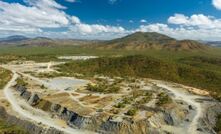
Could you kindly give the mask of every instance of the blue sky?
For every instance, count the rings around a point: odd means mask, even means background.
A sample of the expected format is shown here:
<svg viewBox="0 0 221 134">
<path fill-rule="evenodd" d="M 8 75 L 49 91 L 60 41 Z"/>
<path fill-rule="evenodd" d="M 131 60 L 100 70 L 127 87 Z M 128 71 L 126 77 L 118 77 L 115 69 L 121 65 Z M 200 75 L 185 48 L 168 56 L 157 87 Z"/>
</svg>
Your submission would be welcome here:
<svg viewBox="0 0 221 134">
<path fill-rule="evenodd" d="M 121 37 L 138 31 L 147 32 L 156 32 L 163 33 L 178 39 L 212 40 L 221 40 L 221 0 L 138 0 L 61 0 L 0 0 L 0 34 L 2 37 L 17 34 L 33 37 L 38 36 L 43 36 L 55 38 L 69 38 L 92 39 L 109 39 Z"/>
<path fill-rule="evenodd" d="M 64 5 L 68 7 L 67 13 L 78 16 L 82 20 L 89 23 L 95 23 L 100 20 L 106 20 L 106 23 L 116 24 L 120 23 L 117 21 L 120 20 L 126 23 L 130 20 L 138 21 L 138 22 L 142 19 L 146 19 L 150 23 L 162 22 L 165 23 L 168 17 L 176 13 L 181 13 L 187 15 L 202 13 L 206 15 L 210 15 L 218 17 L 221 17 L 221 12 L 215 9 L 210 0 L 154 0 L 120 0 L 111 5 L 107 0 L 81 0 L 81 2 L 71 3 L 67 3 L 63 1 Z"/>
</svg>

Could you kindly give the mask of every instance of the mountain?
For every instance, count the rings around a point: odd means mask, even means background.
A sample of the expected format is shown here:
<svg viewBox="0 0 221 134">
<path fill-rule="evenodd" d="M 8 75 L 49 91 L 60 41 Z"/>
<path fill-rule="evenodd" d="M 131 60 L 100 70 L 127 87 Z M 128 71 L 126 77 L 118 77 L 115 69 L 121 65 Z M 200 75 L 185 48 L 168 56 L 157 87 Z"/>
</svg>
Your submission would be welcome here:
<svg viewBox="0 0 221 134">
<path fill-rule="evenodd" d="M 0 43 L 7 42 L 15 42 L 22 41 L 30 39 L 24 36 L 18 35 L 14 35 L 16 36 L 11 36 L 4 38 L 0 38 Z"/>
<path fill-rule="evenodd" d="M 0 41 L 0 46 L 15 46 L 24 47 L 29 46 L 33 47 L 44 46 L 48 47 L 53 46 L 68 46 L 85 45 L 90 43 L 99 42 L 97 41 L 90 41 L 84 40 L 66 39 L 53 39 L 45 37 L 28 38 L 24 36 L 20 36 L 16 35 L 17 36 L 12 36 L 5 38 L 1 38 Z"/>
<path fill-rule="evenodd" d="M 34 47 L 43 46 L 49 47 L 64 46 L 79 46 L 88 44 L 93 43 L 98 41 L 79 40 L 75 39 L 54 39 L 43 37 L 38 37 L 36 38 L 32 38 L 34 39 L 27 40 L 23 42 L 20 42 L 19 46 L 36 46 Z"/>
<path fill-rule="evenodd" d="M 207 46 L 202 43 L 196 41 L 188 40 L 177 40 L 168 36 L 154 32 L 138 32 L 124 37 L 112 40 L 106 41 L 93 41 L 85 40 L 63 39 L 53 39 L 44 37 L 28 38 L 24 36 L 18 36 L 18 35 L 0 39 L 0 46 L 16 46 L 23 47 L 30 46 L 34 47 L 43 46 L 47 47 L 64 46 L 81 46 L 85 48 L 109 49 L 115 49 L 134 50 L 157 49 L 173 50 L 177 51 L 184 50 L 204 50 L 209 47 Z"/>
<path fill-rule="evenodd" d="M 133 34 L 117 39 L 116 39 L 109 41 L 104 42 L 91 46 L 94 47 L 94 46 L 100 49 L 118 49 L 135 50 L 154 49 L 160 49 L 175 50 L 179 51 L 180 50 L 203 50 L 209 47 L 203 44 L 196 41 L 188 40 L 177 40 L 168 36 L 154 32 L 138 32 Z"/>
<path fill-rule="evenodd" d="M 210 46 L 217 47 L 221 47 L 221 41 L 204 41 L 202 42 Z"/>
</svg>

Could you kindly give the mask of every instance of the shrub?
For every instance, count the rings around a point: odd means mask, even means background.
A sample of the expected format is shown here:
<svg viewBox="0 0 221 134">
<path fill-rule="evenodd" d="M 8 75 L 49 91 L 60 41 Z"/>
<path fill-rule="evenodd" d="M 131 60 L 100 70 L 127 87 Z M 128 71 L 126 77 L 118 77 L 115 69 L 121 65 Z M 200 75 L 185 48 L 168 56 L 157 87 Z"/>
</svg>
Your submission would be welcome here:
<svg viewBox="0 0 221 134">
<path fill-rule="evenodd" d="M 121 102 L 116 105 L 114 106 L 117 108 L 124 108 L 126 105 L 123 103 Z"/>
<path fill-rule="evenodd" d="M 126 115 L 130 116 L 134 116 L 137 112 L 137 109 L 133 108 L 129 110 L 128 110 L 126 114 Z"/>
<path fill-rule="evenodd" d="M 221 132 L 221 114 L 217 116 L 217 119 L 215 128 L 214 128 L 217 133 Z"/>
<path fill-rule="evenodd" d="M 165 104 L 168 104 L 172 102 L 172 100 L 168 95 L 164 93 L 160 93 L 158 96 L 159 100 L 158 99 L 157 105 L 161 106 Z"/>
<path fill-rule="evenodd" d="M 23 86 L 27 86 L 29 84 L 25 82 L 23 78 L 20 77 L 16 80 L 17 84 L 18 85 Z"/>
</svg>

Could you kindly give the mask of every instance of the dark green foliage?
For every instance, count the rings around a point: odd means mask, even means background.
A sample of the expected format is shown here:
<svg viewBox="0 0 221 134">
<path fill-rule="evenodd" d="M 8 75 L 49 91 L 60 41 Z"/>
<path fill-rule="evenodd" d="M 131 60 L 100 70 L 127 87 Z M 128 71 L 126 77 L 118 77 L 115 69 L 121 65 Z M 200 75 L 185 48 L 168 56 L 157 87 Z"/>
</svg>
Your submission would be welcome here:
<svg viewBox="0 0 221 134">
<path fill-rule="evenodd" d="M 124 98 L 123 98 L 122 102 L 125 104 L 129 104 L 135 99 L 131 97 L 126 97 Z"/>
<path fill-rule="evenodd" d="M 155 103 L 159 106 L 160 106 L 171 103 L 172 101 L 172 100 L 168 95 L 164 93 L 160 93 L 158 96 L 158 100 L 159 99 L 157 103 Z"/>
<path fill-rule="evenodd" d="M 200 56 L 193 56 L 195 57 L 186 58 L 182 58 L 181 57 L 180 62 L 186 63 L 184 64 L 188 64 L 194 66 L 201 66 L 203 65 L 198 63 L 204 63 L 204 65 L 207 64 L 211 64 L 219 66 L 221 66 L 221 59 L 219 58 L 212 58 Z"/>
<path fill-rule="evenodd" d="M 215 131 L 218 133 L 220 133 L 221 131 L 221 114 L 219 115 L 218 115 L 216 123 Z"/>
<path fill-rule="evenodd" d="M 23 86 L 27 86 L 27 84 L 24 80 L 23 78 L 19 78 L 16 80 L 17 84 L 18 85 Z"/>
<path fill-rule="evenodd" d="M 114 106 L 117 108 L 122 108 L 126 107 L 127 104 L 131 104 L 131 102 L 135 99 L 131 97 L 126 97 L 124 98 L 123 98 L 121 102 L 120 102 L 116 105 Z"/>
<path fill-rule="evenodd" d="M 147 92 L 143 95 L 145 95 L 142 99 L 136 102 L 137 107 L 139 105 L 141 105 L 147 103 L 151 100 L 152 100 L 152 93 L 151 92 Z"/>
<path fill-rule="evenodd" d="M 114 106 L 117 108 L 123 108 L 127 105 L 124 104 L 124 102 L 121 102 L 116 105 Z"/>
<path fill-rule="evenodd" d="M 0 89 L 2 89 L 8 82 L 11 78 L 11 72 L 2 68 L 0 68 Z"/>
<path fill-rule="evenodd" d="M 0 121 L 0 134 L 27 134 L 29 133 L 24 130 L 14 125 L 10 125 L 1 120 Z"/>
<path fill-rule="evenodd" d="M 115 93 L 119 91 L 120 89 L 121 88 L 115 85 L 109 85 L 101 83 L 97 84 L 99 85 L 94 85 L 88 84 L 86 88 L 88 90 L 93 92 L 108 93 Z"/>
<path fill-rule="evenodd" d="M 47 88 L 43 85 L 42 84 L 40 88 L 42 89 L 44 89 Z"/>
<path fill-rule="evenodd" d="M 105 88 L 108 88 L 104 85 L 94 85 L 88 84 L 86 88 L 87 90 L 95 92 L 104 92 L 105 90 Z"/>
<path fill-rule="evenodd" d="M 64 70 L 71 73 L 72 71 L 80 72 L 86 75 L 102 74 L 110 76 L 121 76 L 125 77 L 127 76 L 148 77 L 163 78 L 167 80 L 168 76 L 172 76 L 175 80 L 176 76 L 176 72 L 177 73 L 175 69 L 172 65 L 168 64 L 165 62 L 160 61 L 156 59 L 151 58 L 144 56 L 129 56 L 125 57 L 109 58 L 104 58 L 92 59 L 85 62 L 86 61 L 79 61 L 65 64 L 59 67 L 62 67 L 58 70 Z M 74 70 L 71 69 L 74 68 Z"/>
<path fill-rule="evenodd" d="M 78 73 L 82 73 L 85 75 L 92 76 L 96 74 L 103 74 L 109 76 L 116 76 L 127 77 L 125 76 L 140 77 L 158 79 L 162 80 L 171 81 L 191 86 L 205 89 L 219 93 L 221 92 L 221 68 L 217 66 L 218 69 L 214 70 L 207 68 L 198 67 L 187 64 L 176 62 L 171 62 L 145 56 L 138 55 L 136 56 L 128 56 L 122 57 L 108 58 L 102 57 L 104 58 L 93 59 L 86 61 L 82 61 L 72 62 L 61 65 L 59 70 L 72 74 L 74 72 Z M 219 64 L 219 60 L 218 63 L 213 61 L 212 64 Z"/>
<path fill-rule="evenodd" d="M 137 109 L 135 108 L 131 108 L 133 109 L 128 110 L 127 113 L 124 113 L 129 116 L 133 116 L 137 113 Z"/>
</svg>

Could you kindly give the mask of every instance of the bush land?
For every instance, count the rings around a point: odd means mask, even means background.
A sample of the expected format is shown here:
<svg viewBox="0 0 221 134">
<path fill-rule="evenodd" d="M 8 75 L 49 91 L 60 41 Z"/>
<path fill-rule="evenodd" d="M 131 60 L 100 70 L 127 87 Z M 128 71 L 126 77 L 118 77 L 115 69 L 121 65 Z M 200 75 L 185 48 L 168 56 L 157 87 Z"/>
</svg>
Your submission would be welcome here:
<svg viewBox="0 0 221 134">
<path fill-rule="evenodd" d="M 214 92 L 216 97 L 221 93 L 221 68 L 219 65 L 219 59 L 217 62 L 207 63 L 205 64 L 214 64 L 206 68 L 204 61 L 200 61 L 199 65 L 197 66 L 192 65 L 179 62 L 175 62 L 163 61 L 163 60 L 147 56 L 139 55 L 133 55 L 135 56 L 111 57 L 104 57 L 95 59 L 91 59 L 86 61 L 80 61 L 70 62 L 59 66 L 59 70 L 70 74 L 75 73 L 81 73 L 88 76 L 92 76 L 98 74 L 110 76 L 132 77 L 149 78 L 175 82 L 194 87 L 199 88 L 205 89 L 209 91 Z M 196 60 L 192 60 L 191 57 L 185 59 L 192 63 Z M 214 70 L 214 68 L 218 68 Z"/>
</svg>

